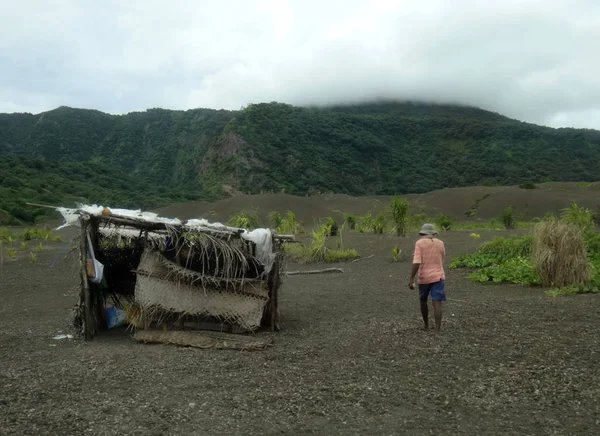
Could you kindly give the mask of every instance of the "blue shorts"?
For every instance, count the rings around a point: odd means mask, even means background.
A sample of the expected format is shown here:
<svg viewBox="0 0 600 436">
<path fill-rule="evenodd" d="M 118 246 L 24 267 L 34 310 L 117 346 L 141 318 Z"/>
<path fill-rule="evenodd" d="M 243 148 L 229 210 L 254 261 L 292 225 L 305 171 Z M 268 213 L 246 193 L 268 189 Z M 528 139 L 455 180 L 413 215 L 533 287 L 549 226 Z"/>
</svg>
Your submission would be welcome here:
<svg viewBox="0 0 600 436">
<path fill-rule="evenodd" d="M 434 283 L 424 284 L 419 284 L 419 291 L 421 299 L 428 299 L 429 294 L 431 293 L 432 301 L 446 301 L 445 293 L 444 280 L 439 281 Z"/>
</svg>

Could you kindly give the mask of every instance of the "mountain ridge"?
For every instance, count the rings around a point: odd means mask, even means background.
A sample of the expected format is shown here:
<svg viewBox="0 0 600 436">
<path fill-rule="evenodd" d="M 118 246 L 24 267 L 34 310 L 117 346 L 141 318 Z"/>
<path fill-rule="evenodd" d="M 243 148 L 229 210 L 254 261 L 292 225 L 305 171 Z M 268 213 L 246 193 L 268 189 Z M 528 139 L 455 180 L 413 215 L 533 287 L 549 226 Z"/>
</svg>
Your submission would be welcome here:
<svg viewBox="0 0 600 436">
<path fill-rule="evenodd" d="M 115 179 L 129 177 L 131 188 L 143 185 L 147 204 L 153 204 L 152 186 L 161 185 L 163 200 L 191 197 L 212 200 L 232 195 L 280 192 L 303 195 L 333 192 L 351 195 L 388 195 L 425 192 L 450 187 L 481 185 L 513 185 L 525 182 L 576 181 L 596 181 L 600 165 L 600 131 L 590 129 L 554 128 L 527 123 L 475 107 L 413 102 L 378 101 L 370 103 L 321 107 L 298 107 L 278 102 L 251 104 L 237 111 L 209 109 L 170 110 L 157 108 L 117 115 L 90 109 L 80 109 L 63 106 L 40 114 L 0 114 L 0 153 L 12 156 L 27 167 L 36 168 L 36 162 L 54 162 L 58 172 L 61 165 L 85 164 L 90 183 L 102 176 L 95 173 L 94 166 L 112 172 Z M 9 191 L 3 183 L 0 189 L 0 208 L 6 212 L 21 205 L 23 192 L 13 186 Z M 61 173 L 55 200 L 63 199 L 69 175 Z M 19 179 L 14 166 L 1 168 L 0 178 Z M 139 196 L 124 186 L 116 197 Z M 95 196 L 88 191 L 89 201 L 102 201 L 102 195 Z"/>
</svg>

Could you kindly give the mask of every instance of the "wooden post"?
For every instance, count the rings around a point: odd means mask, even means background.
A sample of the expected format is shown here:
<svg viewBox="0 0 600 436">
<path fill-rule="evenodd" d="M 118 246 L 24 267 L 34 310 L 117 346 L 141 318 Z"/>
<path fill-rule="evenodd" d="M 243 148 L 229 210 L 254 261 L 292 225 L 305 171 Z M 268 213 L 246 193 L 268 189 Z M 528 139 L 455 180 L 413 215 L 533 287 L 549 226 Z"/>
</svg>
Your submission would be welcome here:
<svg viewBox="0 0 600 436">
<path fill-rule="evenodd" d="M 81 291 L 83 294 L 83 300 L 84 304 L 82 321 L 84 337 L 87 341 L 93 338 L 93 333 L 91 303 L 91 298 L 87 272 L 87 236 L 88 218 L 83 215 L 80 219 L 81 230 L 80 253 L 80 260 L 81 266 L 80 270 L 82 286 Z"/>
<path fill-rule="evenodd" d="M 275 261 L 273 265 L 272 278 L 270 285 L 271 286 L 270 293 L 270 304 L 271 318 L 270 322 L 271 326 L 271 331 L 273 332 L 277 329 L 278 313 L 278 302 L 279 274 L 279 255 L 277 254 Z"/>
</svg>

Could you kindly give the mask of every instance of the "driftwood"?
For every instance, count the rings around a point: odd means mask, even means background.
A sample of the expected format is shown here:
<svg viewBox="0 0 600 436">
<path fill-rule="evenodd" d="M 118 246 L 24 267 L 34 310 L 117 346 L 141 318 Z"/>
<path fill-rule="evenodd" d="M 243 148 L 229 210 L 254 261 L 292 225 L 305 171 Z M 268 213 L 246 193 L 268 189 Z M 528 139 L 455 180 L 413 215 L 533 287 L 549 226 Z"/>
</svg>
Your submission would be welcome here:
<svg viewBox="0 0 600 436">
<path fill-rule="evenodd" d="M 335 273 L 344 273 L 344 270 L 340 268 L 326 268 L 324 269 L 318 270 L 296 271 L 292 271 L 286 272 L 283 274 L 290 275 L 307 275 L 314 274 Z"/>
<path fill-rule="evenodd" d="M 352 263 L 358 262 L 359 261 L 368 259 L 374 257 L 374 253 L 373 255 L 363 258 L 356 259 L 351 262 Z"/>
</svg>

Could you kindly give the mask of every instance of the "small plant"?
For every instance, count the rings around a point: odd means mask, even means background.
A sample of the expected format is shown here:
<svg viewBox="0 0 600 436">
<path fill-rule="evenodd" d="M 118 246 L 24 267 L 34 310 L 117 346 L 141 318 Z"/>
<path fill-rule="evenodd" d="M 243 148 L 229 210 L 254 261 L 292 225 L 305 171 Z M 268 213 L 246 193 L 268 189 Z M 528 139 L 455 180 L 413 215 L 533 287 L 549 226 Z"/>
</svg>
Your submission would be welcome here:
<svg viewBox="0 0 600 436">
<path fill-rule="evenodd" d="M 27 249 L 27 243 L 25 242 L 21 242 L 20 247 L 21 250 L 23 251 Z"/>
<path fill-rule="evenodd" d="M 38 252 L 42 252 L 43 251 L 43 247 L 42 242 L 39 242 L 36 246 L 36 248 Z"/>
<path fill-rule="evenodd" d="M 370 211 L 365 216 L 360 219 L 360 221 L 359 232 L 363 233 L 365 232 L 372 231 L 371 230 L 373 226 L 373 219 Z"/>
<path fill-rule="evenodd" d="M 396 236 L 406 236 L 408 228 L 409 216 L 409 210 L 410 204 L 408 200 L 406 199 L 395 197 L 391 202 L 389 206 L 389 211 L 392 224 L 392 229 L 396 234 Z"/>
<path fill-rule="evenodd" d="M 272 228 L 279 230 L 281 227 L 283 222 L 283 218 L 281 214 L 279 212 L 273 211 L 275 212 L 270 212 L 268 216 L 269 223 Z"/>
<path fill-rule="evenodd" d="M 435 223 L 437 227 L 443 230 L 447 231 L 451 229 L 452 223 L 451 219 L 446 215 L 444 214 L 439 214 L 435 219 Z"/>
<path fill-rule="evenodd" d="M 32 265 L 36 264 L 37 260 L 37 255 L 35 253 L 31 252 L 29 254 L 29 258 L 30 262 Z"/>
<path fill-rule="evenodd" d="M 229 226 L 251 230 L 255 229 L 260 227 L 260 221 L 256 211 L 242 211 L 237 214 L 231 216 L 227 223 Z"/>
<path fill-rule="evenodd" d="M 6 239 L 6 240 L 8 244 L 8 245 L 12 246 L 14 243 L 14 238 L 12 236 L 8 236 Z"/>
<path fill-rule="evenodd" d="M 338 233 L 339 228 L 338 227 L 337 222 L 331 217 L 327 217 L 321 221 L 321 227 L 325 232 L 326 236 L 336 236 Z"/>
<path fill-rule="evenodd" d="M 385 230 L 386 226 L 386 220 L 384 214 L 379 214 L 373 223 L 372 227 L 373 233 L 378 234 L 383 234 Z"/>
<path fill-rule="evenodd" d="M 399 260 L 399 256 L 401 252 L 399 246 L 395 246 L 392 250 L 392 254 L 394 262 L 398 262 Z"/>
<path fill-rule="evenodd" d="M 595 217 L 592 211 L 589 209 L 578 206 L 575 202 L 568 208 L 566 208 L 561 211 L 561 220 L 567 223 L 573 224 L 577 226 L 585 232 L 586 232 L 593 228 L 595 224 Z"/>
<path fill-rule="evenodd" d="M 482 237 L 481 236 L 480 234 L 472 233 L 471 232 L 470 237 L 473 239 L 478 240 Z"/>
<path fill-rule="evenodd" d="M 12 248 L 13 247 L 9 247 L 5 249 L 7 255 L 10 261 L 11 260 L 15 260 L 17 252 L 16 249 Z"/>
<path fill-rule="evenodd" d="M 501 216 L 501 220 L 505 229 L 514 229 L 516 226 L 516 220 L 515 211 L 514 207 L 510 206 L 511 207 L 506 207 L 503 211 Z"/>
<path fill-rule="evenodd" d="M 355 215 L 351 214 L 346 214 L 344 218 L 344 223 L 347 224 L 348 228 L 351 230 L 355 230 L 357 222 L 357 219 Z"/>
</svg>

